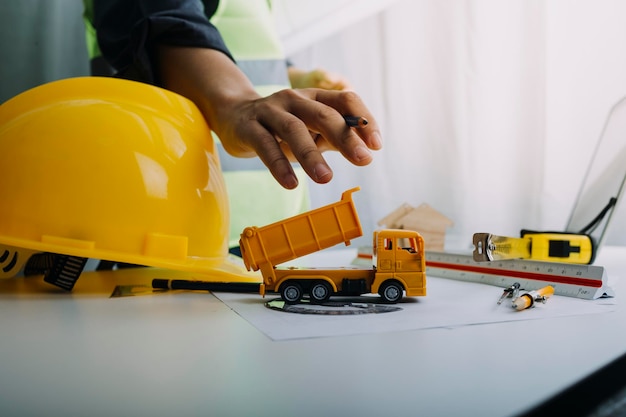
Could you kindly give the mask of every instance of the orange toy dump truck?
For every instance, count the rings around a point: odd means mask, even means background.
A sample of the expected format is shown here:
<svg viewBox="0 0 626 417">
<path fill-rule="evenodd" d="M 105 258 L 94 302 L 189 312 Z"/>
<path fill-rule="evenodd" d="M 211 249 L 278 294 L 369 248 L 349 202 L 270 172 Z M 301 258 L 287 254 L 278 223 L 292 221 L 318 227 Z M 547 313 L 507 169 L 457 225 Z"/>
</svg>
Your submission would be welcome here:
<svg viewBox="0 0 626 417">
<path fill-rule="evenodd" d="M 362 236 L 361 225 L 352 198 L 353 192 L 358 191 L 358 187 L 344 192 L 340 201 L 263 227 L 247 227 L 241 235 L 240 244 L 243 260 L 248 270 L 261 271 L 264 280 L 259 289 L 262 296 L 267 292 L 279 292 L 284 301 L 291 304 L 298 303 L 305 294 L 309 295 L 312 302 L 320 303 L 325 301 L 332 295 L 359 295 L 367 293 L 378 293 L 385 302 L 395 303 L 401 300 L 405 292 L 407 296 L 426 296 L 424 244 L 422 237 L 416 231 L 390 229 L 374 231 L 373 236 L 373 264 L 372 268 L 356 267 L 324 268 L 278 267 L 280 264 L 333 246 L 342 242 L 349 246 L 350 240 Z"/>
</svg>

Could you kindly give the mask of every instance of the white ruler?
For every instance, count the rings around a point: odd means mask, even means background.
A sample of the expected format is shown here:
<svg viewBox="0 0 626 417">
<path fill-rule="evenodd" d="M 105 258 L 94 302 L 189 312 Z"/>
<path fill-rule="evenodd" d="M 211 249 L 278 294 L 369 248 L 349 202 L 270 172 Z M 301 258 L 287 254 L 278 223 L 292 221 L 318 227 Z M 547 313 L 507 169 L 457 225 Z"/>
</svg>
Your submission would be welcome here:
<svg viewBox="0 0 626 417">
<path fill-rule="evenodd" d="M 554 286 L 555 294 L 586 299 L 594 299 L 614 296 L 612 289 L 607 286 L 608 277 L 604 268 L 600 266 L 559 263 L 524 260 L 519 259 L 484 262 L 475 262 L 471 255 L 466 255 L 426 251 L 426 258 L 427 274 L 440 277 L 466 281 L 483 283 L 506 288 L 516 282 L 520 282 L 521 288 L 528 290 L 534 290 L 550 285 Z"/>
</svg>

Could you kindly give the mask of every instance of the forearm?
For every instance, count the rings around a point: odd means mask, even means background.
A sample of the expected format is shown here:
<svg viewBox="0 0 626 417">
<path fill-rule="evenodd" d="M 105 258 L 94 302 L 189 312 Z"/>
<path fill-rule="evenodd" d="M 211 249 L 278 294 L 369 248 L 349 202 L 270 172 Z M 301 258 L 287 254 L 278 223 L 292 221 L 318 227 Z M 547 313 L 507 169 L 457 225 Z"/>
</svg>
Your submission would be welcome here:
<svg viewBox="0 0 626 417">
<path fill-rule="evenodd" d="M 204 115 L 209 125 L 220 137 L 232 134 L 229 130 L 231 126 L 231 115 L 235 113 L 238 106 L 260 98 L 249 79 L 245 76 L 231 59 L 221 52 L 212 49 L 161 45 L 159 49 L 159 58 L 160 76 L 163 86 L 188 98 L 196 104 Z M 227 143 L 228 151 L 237 156 L 254 156 L 254 149 L 245 148 L 239 143 L 234 149 L 232 143 Z"/>
<path fill-rule="evenodd" d="M 138 80 L 157 84 L 187 97 L 199 107 L 211 129 L 218 135 L 226 151 L 235 156 L 246 157 L 257 155 L 266 165 L 280 184 L 287 188 L 295 188 L 298 182 L 289 161 L 298 161 L 310 177 L 318 183 L 328 182 L 332 177 L 332 171 L 321 154 L 325 149 L 336 149 L 355 165 L 366 165 L 373 159 L 370 150 L 381 148 L 380 135 L 376 121 L 362 101 L 355 93 L 313 88 L 281 90 L 267 97 L 260 97 L 249 80 L 233 61 L 217 29 L 208 21 L 198 0 L 95 0 L 95 16 L 101 49 L 104 55 L 122 74 L 140 74 Z M 343 115 L 358 115 L 370 120 L 366 127 L 355 129 L 347 127 Z M 325 76 L 314 78 L 315 82 L 329 79 Z"/>
<path fill-rule="evenodd" d="M 228 55 L 228 51 L 218 31 L 209 21 L 205 12 L 212 12 L 213 9 L 203 9 L 201 0 L 94 0 L 93 23 L 98 35 L 98 42 L 103 56 L 109 64 L 115 68 L 119 76 L 159 85 L 159 45 L 171 45 L 214 49 Z M 205 6 L 216 8 L 216 1 L 212 2 L 205 1 Z"/>
</svg>

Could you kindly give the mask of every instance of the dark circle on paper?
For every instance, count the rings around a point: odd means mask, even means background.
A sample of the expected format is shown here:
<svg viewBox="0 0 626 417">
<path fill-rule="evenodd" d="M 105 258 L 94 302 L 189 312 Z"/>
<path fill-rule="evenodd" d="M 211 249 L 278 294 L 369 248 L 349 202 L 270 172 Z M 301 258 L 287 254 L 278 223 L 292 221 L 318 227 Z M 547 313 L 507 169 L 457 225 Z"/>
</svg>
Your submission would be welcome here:
<svg viewBox="0 0 626 417">
<path fill-rule="evenodd" d="M 274 299 L 265 303 L 265 307 L 275 310 L 290 313 L 320 315 L 353 315 L 372 314 L 393 312 L 402 310 L 402 307 L 380 304 L 349 301 L 328 301 L 321 303 L 312 304 L 307 300 L 303 300 L 297 304 L 288 304 L 281 299 Z"/>
</svg>

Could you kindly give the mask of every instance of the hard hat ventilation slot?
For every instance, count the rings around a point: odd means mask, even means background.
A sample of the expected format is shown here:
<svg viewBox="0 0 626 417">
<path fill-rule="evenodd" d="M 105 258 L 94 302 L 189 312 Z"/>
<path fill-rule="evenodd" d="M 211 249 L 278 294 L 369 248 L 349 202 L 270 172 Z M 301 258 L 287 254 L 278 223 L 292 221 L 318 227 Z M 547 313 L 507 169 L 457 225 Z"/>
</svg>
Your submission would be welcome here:
<svg viewBox="0 0 626 417">
<path fill-rule="evenodd" d="M 18 252 L 14 252 L 14 253 L 10 261 L 3 266 L 2 269 L 5 273 L 7 273 L 13 269 L 17 263 L 18 257 Z M 3 253 L 0 256 L 0 264 L 4 263 L 10 257 L 10 253 L 9 251 L 5 249 Z"/>
</svg>

